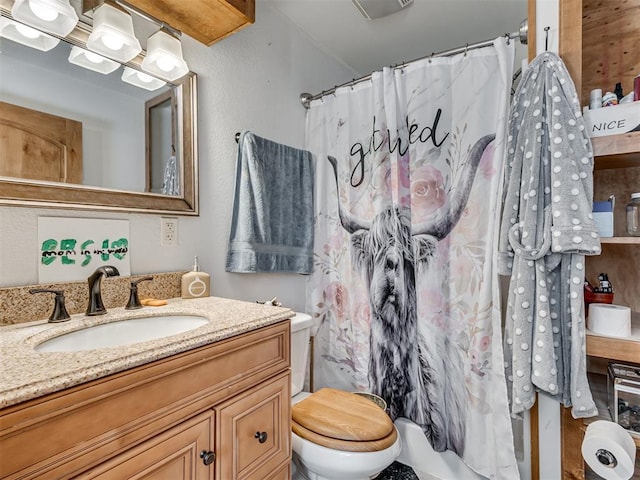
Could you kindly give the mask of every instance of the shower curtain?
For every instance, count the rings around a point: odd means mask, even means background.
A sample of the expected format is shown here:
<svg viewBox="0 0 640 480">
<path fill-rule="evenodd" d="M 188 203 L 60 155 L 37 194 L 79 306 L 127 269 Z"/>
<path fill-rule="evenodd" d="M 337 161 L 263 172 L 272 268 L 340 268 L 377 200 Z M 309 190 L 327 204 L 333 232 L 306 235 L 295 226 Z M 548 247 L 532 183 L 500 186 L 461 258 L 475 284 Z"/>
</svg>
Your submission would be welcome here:
<svg viewBox="0 0 640 480">
<path fill-rule="evenodd" d="M 316 390 L 324 386 L 374 392 L 387 401 L 391 418 L 406 417 L 420 426 L 435 452 L 452 451 L 474 470 L 493 479 L 518 479 L 507 399 L 501 341 L 500 304 L 494 255 L 501 194 L 502 164 L 514 52 L 513 47 L 500 37 L 493 45 L 454 56 L 417 61 L 401 69 L 387 69 L 372 74 L 372 80 L 341 89 L 312 103 L 307 115 L 306 146 L 316 157 L 316 202 L 314 272 L 309 280 L 307 310 L 316 319 L 314 374 Z"/>
</svg>

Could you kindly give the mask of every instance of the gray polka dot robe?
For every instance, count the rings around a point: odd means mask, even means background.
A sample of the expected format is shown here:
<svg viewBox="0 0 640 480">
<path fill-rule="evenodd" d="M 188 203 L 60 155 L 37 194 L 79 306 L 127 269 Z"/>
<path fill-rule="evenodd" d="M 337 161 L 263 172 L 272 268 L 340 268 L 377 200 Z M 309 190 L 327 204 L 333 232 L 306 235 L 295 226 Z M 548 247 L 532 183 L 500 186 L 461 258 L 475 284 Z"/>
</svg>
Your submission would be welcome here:
<svg viewBox="0 0 640 480">
<path fill-rule="evenodd" d="M 572 413 L 575 418 L 596 415 L 597 411 L 590 392 L 586 372 L 585 332 L 583 292 L 585 264 L 585 255 L 600 254 L 600 240 L 592 216 L 593 182 L 593 155 L 574 85 L 561 59 L 553 52 L 545 52 L 537 57 L 526 70 L 514 97 L 510 114 L 505 181 L 505 195 L 501 225 L 498 260 L 499 274 L 510 276 L 504 340 L 505 364 L 512 414 L 517 416 L 535 403 L 535 390 L 547 392 L 567 406 L 573 406 Z"/>
</svg>

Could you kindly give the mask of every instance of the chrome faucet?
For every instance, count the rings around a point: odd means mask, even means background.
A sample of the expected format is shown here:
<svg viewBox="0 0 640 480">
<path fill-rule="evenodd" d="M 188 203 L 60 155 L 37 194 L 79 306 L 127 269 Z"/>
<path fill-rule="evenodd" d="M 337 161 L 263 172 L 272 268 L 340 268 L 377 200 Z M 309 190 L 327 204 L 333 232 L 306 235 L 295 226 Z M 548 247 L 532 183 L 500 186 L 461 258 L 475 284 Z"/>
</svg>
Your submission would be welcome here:
<svg viewBox="0 0 640 480">
<path fill-rule="evenodd" d="M 120 274 L 117 268 L 113 266 L 107 265 L 96 269 L 92 275 L 88 277 L 89 297 L 88 307 L 85 314 L 88 316 L 92 316 L 105 314 L 107 311 L 103 303 L 101 295 L 101 280 L 103 275 L 108 277 L 119 276 Z"/>
</svg>

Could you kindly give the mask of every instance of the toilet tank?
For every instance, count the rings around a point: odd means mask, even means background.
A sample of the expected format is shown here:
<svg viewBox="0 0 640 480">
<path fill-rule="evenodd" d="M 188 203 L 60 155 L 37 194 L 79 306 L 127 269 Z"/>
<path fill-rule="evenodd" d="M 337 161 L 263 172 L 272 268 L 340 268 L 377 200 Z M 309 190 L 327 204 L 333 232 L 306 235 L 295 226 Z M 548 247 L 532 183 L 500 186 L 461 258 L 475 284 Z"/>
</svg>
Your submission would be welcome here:
<svg viewBox="0 0 640 480">
<path fill-rule="evenodd" d="M 302 391 L 303 387 L 309 359 L 309 346 L 310 334 L 313 321 L 310 315 L 303 313 L 297 313 L 291 320 L 291 375 L 292 379 L 291 384 L 292 388 L 291 395 L 293 396 Z"/>
</svg>

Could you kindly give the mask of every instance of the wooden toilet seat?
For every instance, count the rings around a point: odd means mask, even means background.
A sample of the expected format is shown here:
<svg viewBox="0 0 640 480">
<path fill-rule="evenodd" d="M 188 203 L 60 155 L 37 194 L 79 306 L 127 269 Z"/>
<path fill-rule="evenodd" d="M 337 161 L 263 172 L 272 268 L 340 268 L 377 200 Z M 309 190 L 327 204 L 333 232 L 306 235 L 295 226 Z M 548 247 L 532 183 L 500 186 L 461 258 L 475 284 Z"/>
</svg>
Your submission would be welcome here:
<svg viewBox="0 0 640 480">
<path fill-rule="evenodd" d="M 312 394 L 292 407 L 292 429 L 297 435 L 318 445 L 337 450 L 359 452 L 371 452 L 383 450 L 391 446 L 397 440 L 397 432 L 389 416 L 375 404 L 369 400 L 358 395 L 334 389 L 324 388 Z"/>
</svg>

